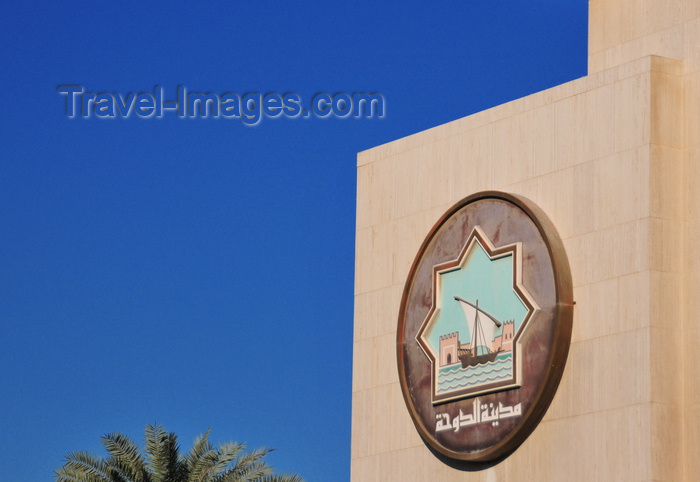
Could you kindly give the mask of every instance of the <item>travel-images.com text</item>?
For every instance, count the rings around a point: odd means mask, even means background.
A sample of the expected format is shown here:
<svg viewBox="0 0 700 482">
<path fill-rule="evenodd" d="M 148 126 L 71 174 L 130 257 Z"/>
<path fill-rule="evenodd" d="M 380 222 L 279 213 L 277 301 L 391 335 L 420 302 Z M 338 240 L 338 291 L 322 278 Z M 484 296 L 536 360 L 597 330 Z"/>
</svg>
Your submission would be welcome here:
<svg viewBox="0 0 700 482">
<path fill-rule="evenodd" d="M 106 119 L 119 117 L 127 118 L 134 114 L 140 118 L 162 118 L 167 114 L 174 114 L 181 118 L 222 118 L 239 119 L 245 125 L 253 126 L 261 122 L 262 118 L 307 118 L 311 116 L 321 118 L 335 117 L 340 118 L 383 118 L 385 114 L 385 101 L 383 95 L 376 93 L 338 93 L 331 95 L 322 92 L 314 95 L 308 109 L 304 109 L 301 95 L 294 93 L 248 93 L 241 95 L 229 91 L 223 94 L 190 92 L 183 85 L 177 88 L 177 100 L 166 100 L 164 88 L 158 85 L 154 87 L 153 93 L 143 92 L 138 93 L 130 92 L 125 95 L 121 93 L 90 92 L 80 85 L 60 85 L 57 92 L 65 97 L 66 115 L 70 118 L 89 118 L 93 116 Z"/>
</svg>

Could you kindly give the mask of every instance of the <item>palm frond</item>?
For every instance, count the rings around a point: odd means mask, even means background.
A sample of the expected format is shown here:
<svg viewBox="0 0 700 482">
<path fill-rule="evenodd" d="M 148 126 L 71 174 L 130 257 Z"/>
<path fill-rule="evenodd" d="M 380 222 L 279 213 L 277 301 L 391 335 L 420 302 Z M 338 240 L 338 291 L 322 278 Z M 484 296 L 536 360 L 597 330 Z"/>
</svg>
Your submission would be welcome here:
<svg viewBox="0 0 700 482">
<path fill-rule="evenodd" d="M 216 466 L 219 457 L 217 449 L 212 448 L 201 454 L 191 467 L 189 474 L 188 482 L 205 482 L 211 475 L 212 468 Z"/>
<path fill-rule="evenodd" d="M 110 470 L 104 459 L 94 456 L 88 452 L 78 451 L 67 455 L 64 465 L 55 470 L 57 482 L 111 482 L 109 475 Z"/>
<path fill-rule="evenodd" d="M 245 444 L 232 442 L 214 447 L 209 441 L 210 429 L 197 438 L 191 450 L 185 455 L 181 454 L 175 433 L 167 432 L 161 425 L 147 425 L 145 431 L 145 446 L 143 454 L 135 442 L 126 436 L 119 433 L 108 434 L 101 438 L 109 456 L 108 458 L 96 457 L 86 452 L 75 452 L 67 455 L 65 463 L 55 471 L 56 482 L 304 482 L 300 476 L 289 474 L 274 475 L 274 469 L 263 460 L 272 450 L 262 448 L 247 453 Z"/>
<path fill-rule="evenodd" d="M 188 454 L 188 457 L 198 458 L 199 456 L 212 448 L 211 444 L 209 442 L 209 437 L 211 429 L 209 427 L 205 433 L 197 437 L 194 442 L 193 446 Z"/>
<path fill-rule="evenodd" d="M 177 436 L 173 433 L 167 433 L 162 426 L 148 424 L 145 430 L 145 451 L 147 455 L 148 465 L 151 471 L 152 478 L 152 482 L 163 482 L 174 480 L 179 471 L 179 447 L 177 443 Z"/>
<path fill-rule="evenodd" d="M 219 475 L 226 471 L 227 467 L 238 458 L 245 448 L 244 444 L 233 442 L 221 445 L 215 449 L 208 441 L 209 429 L 205 434 L 196 440 L 192 450 L 186 459 L 189 470 L 189 481 L 196 482 L 201 482 L 213 480 Z"/>
<path fill-rule="evenodd" d="M 235 466 L 242 465 L 247 465 L 255 462 L 263 458 L 270 451 L 265 449 L 260 449 L 250 453 L 243 453 L 246 447 L 245 444 L 234 442 L 229 442 L 221 445 L 216 449 L 217 457 L 212 475 L 217 475 L 225 471 L 228 466 L 235 461 Z"/>
<path fill-rule="evenodd" d="M 105 479 L 99 476 L 89 474 L 79 470 L 61 469 L 55 470 L 56 478 L 56 482 L 112 482 L 108 480 L 110 479 Z"/>
<path fill-rule="evenodd" d="M 249 464 L 232 468 L 219 475 L 213 479 L 213 482 L 256 482 L 272 474 L 273 469 L 264 462 L 260 461 L 252 464 Z"/>
<path fill-rule="evenodd" d="M 183 469 L 188 475 L 188 477 L 192 477 L 191 480 L 197 480 L 198 474 L 198 470 L 197 468 L 200 463 L 200 461 L 204 459 L 207 453 L 213 450 L 213 446 L 209 442 L 210 428 L 204 433 L 196 438 L 192 448 L 184 458 L 183 463 Z M 183 480 L 189 480 L 187 477 Z"/>
<path fill-rule="evenodd" d="M 133 467 L 128 464 L 128 462 L 111 457 L 106 460 L 110 482 L 150 482 L 150 479 L 146 473 L 145 480 L 142 475 L 135 475 L 133 472 Z"/>
<path fill-rule="evenodd" d="M 150 482 L 150 478 L 148 472 L 144 459 L 137 444 L 130 438 L 120 433 L 112 433 L 106 435 L 101 439 L 111 458 L 108 461 L 109 465 L 114 467 L 127 480 L 133 482 Z"/>
<path fill-rule="evenodd" d="M 272 450 L 262 448 L 254 451 L 245 453 L 236 458 L 234 465 L 229 469 L 219 473 L 219 477 L 213 479 L 218 482 L 239 482 L 256 481 L 265 476 L 272 474 L 273 470 L 263 459 Z M 221 448 L 230 450 L 232 448 L 231 444 L 224 444 Z M 229 463 L 234 461 L 229 459 Z"/>
<path fill-rule="evenodd" d="M 281 474 L 277 475 L 270 475 L 262 478 L 255 482 L 305 482 L 301 476 L 292 474 Z"/>
</svg>

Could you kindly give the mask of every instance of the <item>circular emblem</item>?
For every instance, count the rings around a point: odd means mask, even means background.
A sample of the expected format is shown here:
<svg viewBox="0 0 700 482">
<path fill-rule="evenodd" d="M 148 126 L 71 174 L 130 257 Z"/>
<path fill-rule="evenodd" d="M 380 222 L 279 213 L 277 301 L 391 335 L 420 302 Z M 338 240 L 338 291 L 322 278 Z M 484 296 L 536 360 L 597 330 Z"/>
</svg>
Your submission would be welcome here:
<svg viewBox="0 0 700 482">
<path fill-rule="evenodd" d="M 551 401 L 561 378 L 569 348 L 573 315 L 573 293 L 569 264 L 561 241 L 552 223 L 534 203 L 522 197 L 490 190 L 469 196 L 452 207 L 434 226 L 420 248 L 407 279 L 400 308 L 397 333 L 397 353 L 400 382 L 406 404 L 418 432 L 434 451 L 449 459 L 470 462 L 488 462 L 507 456 L 521 444 L 539 423 Z"/>
</svg>

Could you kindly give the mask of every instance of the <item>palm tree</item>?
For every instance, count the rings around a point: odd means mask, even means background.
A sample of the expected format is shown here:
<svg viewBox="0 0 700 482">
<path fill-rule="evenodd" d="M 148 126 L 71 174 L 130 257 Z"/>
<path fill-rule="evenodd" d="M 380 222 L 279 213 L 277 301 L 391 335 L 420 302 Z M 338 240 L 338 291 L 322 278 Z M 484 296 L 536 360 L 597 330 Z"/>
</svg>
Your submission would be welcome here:
<svg viewBox="0 0 700 482">
<path fill-rule="evenodd" d="M 195 440 L 193 447 L 186 455 L 181 454 L 175 434 L 167 431 L 160 425 L 147 425 L 145 429 L 145 449 L 143 454 L 135 442 L 123 434 L 114 433 L 101 437 L 109 458 L 96 457 L 84 451 L 76 452 L 67 455 L 65 464 L 56 470 L 56 482 L 304 482 L 300 476 L 289 474 L 274 475 L 272 468 L 262 459 L 272 450 L 268 449 L 260 449 L 250 452 L 245 452 L 245 445 L 233 442 L 214 447 L 209 441 L 209 430 Z"/>
</svg>

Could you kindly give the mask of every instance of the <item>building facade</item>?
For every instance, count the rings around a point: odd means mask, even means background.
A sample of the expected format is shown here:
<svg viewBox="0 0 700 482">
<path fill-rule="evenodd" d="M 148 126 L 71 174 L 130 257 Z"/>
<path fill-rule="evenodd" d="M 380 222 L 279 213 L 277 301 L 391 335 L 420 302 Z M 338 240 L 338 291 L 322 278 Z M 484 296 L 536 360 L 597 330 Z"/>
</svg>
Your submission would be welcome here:
<svg viewBox="0 0 700 482">
<path fill-rule="evenodd" d="M 700 481 L 700 358 L 693 351 L 700 333 L 700 298 L 694 291 L 700 284 L 700 251 L 695 248 L 700 237 L 700 177 L 700 2 L 696 0 L 589 0 L 589 75 L 579 79 L 358 154 L 351 478 L 355 482 L 424 480 L 489 482 L 501 480 Z M 515 452 L 496 462 L 466 469 L 436 456 L 421 438 L 404 403 L 397 367 L 397 320 L 406 278 L 425 236 L 450 206 L 469 195 L 491 189 L 522 196 L 539 205 L 556 227 L 570 262 L 575 307 L 569 354 L 559 387 L 541 422 Z M 445 362 L 453 362 L 462 336 L 445 337 Z"/>
</svg>

